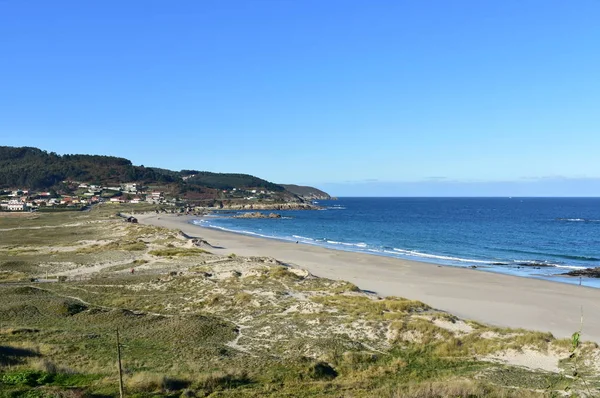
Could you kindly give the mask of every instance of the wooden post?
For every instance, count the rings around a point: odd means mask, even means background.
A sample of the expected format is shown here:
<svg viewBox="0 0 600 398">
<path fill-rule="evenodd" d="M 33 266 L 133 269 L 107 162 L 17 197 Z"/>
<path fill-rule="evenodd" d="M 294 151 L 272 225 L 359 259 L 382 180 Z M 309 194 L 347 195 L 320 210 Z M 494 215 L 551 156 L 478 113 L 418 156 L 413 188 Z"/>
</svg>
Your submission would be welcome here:
<svg viewBox="0 0 600 398">
<path fill-rule="evenodd" d="M 121 354 L 121 349 L 119 336 L 119 332 L 118 327 L 116 330 L 117 348 L 118 371 L 119 379 L 119 390 L 120 398 L 123 398 L 124 396 L 123 378 L 122 375 Z"/>
</svg>

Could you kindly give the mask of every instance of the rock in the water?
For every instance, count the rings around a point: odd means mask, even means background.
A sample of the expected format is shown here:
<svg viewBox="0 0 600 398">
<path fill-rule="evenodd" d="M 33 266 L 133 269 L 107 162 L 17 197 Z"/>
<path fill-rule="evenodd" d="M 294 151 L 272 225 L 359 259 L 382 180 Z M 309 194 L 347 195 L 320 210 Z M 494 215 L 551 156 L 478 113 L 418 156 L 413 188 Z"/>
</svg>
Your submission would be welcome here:
<svg viewBox="0 0 600 398">
<path fill-rule="evenodd" d="M 594 268 L 590 268 L 574 270 L 564 273 L 561 275 L 574 276 L 580 276 L 596 278 L 600 278 L 600 267 L 596 267 Z"/>
<path fill-rule="evenodd" d="M 236 218 L 262 218 L 260 219 L 267 218 L 281 218 L 280 214 L 273 213 L 267 214 L 269 215 L 259 212 L 250 212 L 239 215 L 233 217 Z"/>
</svg>

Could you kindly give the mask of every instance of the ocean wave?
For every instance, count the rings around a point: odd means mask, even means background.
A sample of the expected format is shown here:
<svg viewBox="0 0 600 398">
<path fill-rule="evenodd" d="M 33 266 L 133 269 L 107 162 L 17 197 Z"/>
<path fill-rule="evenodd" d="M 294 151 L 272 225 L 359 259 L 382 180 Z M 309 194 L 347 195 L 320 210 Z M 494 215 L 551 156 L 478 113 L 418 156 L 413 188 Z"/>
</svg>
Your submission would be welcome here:
<svg viewBox="0 0 600 398">
<path fill-rule="evenodd" d="M 553 263 L 543 260 L 513 260 L 513 265 L 531 267 L 557 267 L 561 265 Z"/>
<path fill-rule="evenodd" d="M 327 207 L 327 209 L 332 210 L 345 210 L 346 208 L 347 207 L 339 206 L 330 206 L 332 207 Z"/>
<path fill-rule="evenodd" d="M 574 270 L 583 269 L 588 269 L 588 267 L 582 266 L 563 265 L 555 265 L 556 268 L 571 269 L 576 269 Z"/>
<path fill-rule="evenodd" d="M 400 253 L 406 255 L 424 258 L 436 259 L 438 260 L 455 261 L 469 263 L 490 264 L 490 261 L 470 259 L 461 258 L 459 257 L 445 256 L 432 254 L 422 253 L 417 251 L 394 248 L 394 252 Z"/>
<path fill-rule="evenodd" d="M 298 239 L 312 241 L 313 241 L 315 240 L 311 238 L 298 235 L 294 235 L 291 237 Z"/>
<path fill-rule="evenodd" d="M 302 243 L 320 246 L 333 246 L 343 250 L 362 252 L 367 252 L 375 254 L 397 257 L 410 257 L 430 260 L 435 263 L 448 263 L 483 264 L 491 266 L 509 267 L 542 268 L 583 269 L 587 267 L 553 262 L 548 260 L 527 260 L 523 259 L 503 260 L 496 259 L 484 260 L 460 257 L 448 255 L 441 255 L 386 246 L 378 247 L 374 247 L 362 242 L 343 242 L 331 239 L 323 238 L 313 238 L 301 235 L 283 236 L 275 236 L 259 233 L 252 231 L 227 228 L 217 225 L 211 223 L 212 220 L 199 219 L 190 221 L 196 225 L 216 229 L 224 231 L 265 238 L 287 241 L 301 241 Z M 562 257 L 569 259 L 593 261 L 600 261 L 600 259 L 593 257 L 561 255 L 555 255 L 548 253 L 535 253 L 540 255 Z"/>
<path fill-rule="evenodd" d="M 596 257 L 581 255 L 576 255 L 557 253 L 546 252 L 526 250 L 512 249 L 502 249 L 500 248 L 496 250 L 500 250 L 511 253 L 517 253 L 528 254 L 536 256 L 545 257 L 547 256 L 559 259 L 569 260 L 590 261 L 600 261 L 600 258 Z M 492 247 L 491 249 L 497 249 Z"/>
<path fill-rule="evenodd" d="M 558 218 L 555 220 L 559 221 L 570 222 L 576 222 L 593 223 L 600 222 L 600 220 L 596 219 L 575 218 Z"/>
<path fill-rule="evenodd" d="M 353 243 L 341 242 L 330 240 L 325 240 L 326 243 L 337 245 L 352 246 L 363 248 L 366 248 L 368 244 L 364 243 Z"/>
<path fill-rule="evenodd" d="M 192 223 L 204 227 L 221 230 L 227 232 L 231 232 L 254 236 L 265 238 L 282 240 L 292 240 L 290 239 L 286 239 L 274 236 L 257 233 L 252 231 L 242 230 L 231 229 L 208 223 L 206 220 L 193 220 Z"/>
</svg>

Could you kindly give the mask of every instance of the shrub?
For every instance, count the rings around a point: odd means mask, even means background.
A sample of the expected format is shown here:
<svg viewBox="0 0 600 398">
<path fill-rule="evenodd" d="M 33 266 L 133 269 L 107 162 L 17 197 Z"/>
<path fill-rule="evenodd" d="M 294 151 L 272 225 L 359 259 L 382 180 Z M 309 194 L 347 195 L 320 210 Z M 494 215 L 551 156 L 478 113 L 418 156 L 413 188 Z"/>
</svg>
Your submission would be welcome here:
<svg viewBox="0 0 600 398">
<path fill-rule="evenodd" d="M 136 391 L 151 392 L 157 391 L 162 389 L 166 379 L 164 375 L 148 372 L 141 372 L 135 374 L 130 378 L 126 381 L 127 386 L 132 389 Z"/>
<path fill-rule="evenodd" d="M 198 386 L 210 392 L 220 389 L 224 389 L 233 388 L 250 383 L 251 381 L 248 377 L 247 373 L 243 372 L 215 372 L 204 375 L 198 379 Z"/>
<path fill-rule="evenodd" d="M 16 385 L 37 386 L 47 384 L 52 382 L 53 378 L 51 374 L 44 372 L 32 370 L 26 370 L 24 371 L 4 374 L 0 380 L 3 383 L 9 385 Z"/>
<path fill-rule="evenodd" d="M 183 257 L 188 256 L 193 256 L 203 254 L 208 254 L 209 252 L 205 250 L 197 248 L 186 249 L 182 248 L 166 248 L 168 249 L 157 250 L 153 250 L 149 252 L 149 254 L 160 257 L 168 257 L 179 256 Z"/>
</svg>

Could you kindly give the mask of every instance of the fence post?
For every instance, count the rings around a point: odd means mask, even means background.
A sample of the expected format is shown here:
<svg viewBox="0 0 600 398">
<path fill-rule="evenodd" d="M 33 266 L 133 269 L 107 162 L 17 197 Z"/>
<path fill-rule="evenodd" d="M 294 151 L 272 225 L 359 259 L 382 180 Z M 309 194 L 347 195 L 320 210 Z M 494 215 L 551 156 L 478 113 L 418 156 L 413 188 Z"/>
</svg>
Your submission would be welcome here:
<svg viewBox="0 0 600 398">
<path fill-rule="evenodd" d="M 121 354 L 121 349 L 119 335 L 119 331 L 117 327 L 116 331 L 117 349 L 118 370 L 119 380 L 119 390 L 120 398 L 123 398 L 124 396 L 123 378 L 122 375 Z"/>
</svg>

